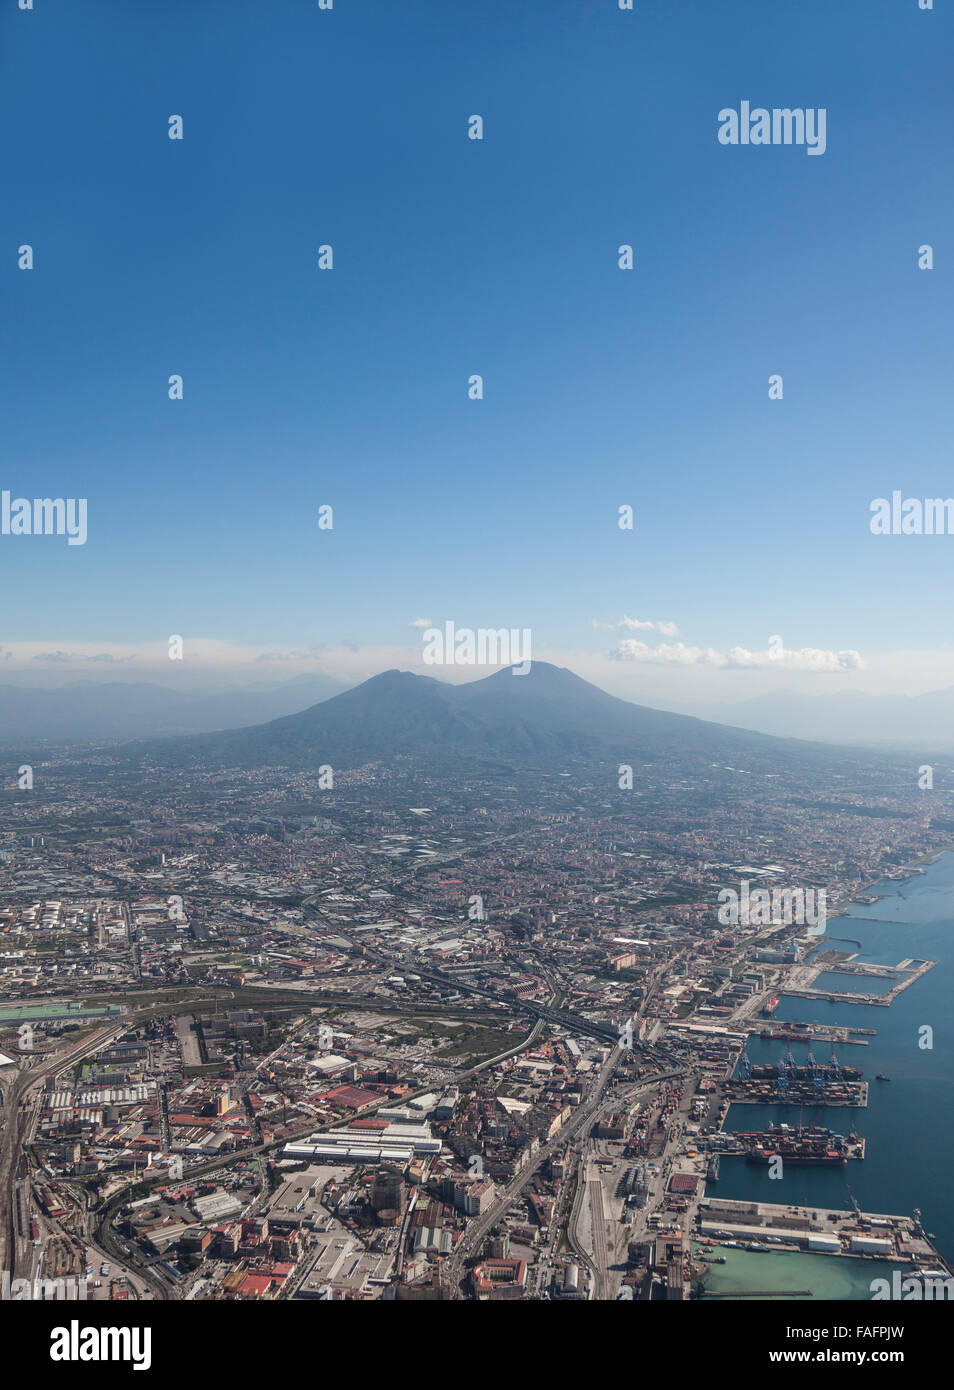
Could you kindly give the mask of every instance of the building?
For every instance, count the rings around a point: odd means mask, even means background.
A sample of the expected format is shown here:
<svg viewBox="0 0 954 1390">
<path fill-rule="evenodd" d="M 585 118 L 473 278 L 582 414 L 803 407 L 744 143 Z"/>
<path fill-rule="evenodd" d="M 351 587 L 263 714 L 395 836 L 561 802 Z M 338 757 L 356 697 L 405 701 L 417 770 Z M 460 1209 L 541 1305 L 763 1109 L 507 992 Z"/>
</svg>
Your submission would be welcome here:
<svg viewBox="0 0 954 1390">
<path fill-rule="evenodd" d="M 527 1266 L 524 1260 L 504 1260 L 488 1259 L 476 1265 L 471 1273 L 471 1280 L 475 1295 L 481 1301 L 518 1298 L 522 1297 L 526 1282 Z"/>
</svg>

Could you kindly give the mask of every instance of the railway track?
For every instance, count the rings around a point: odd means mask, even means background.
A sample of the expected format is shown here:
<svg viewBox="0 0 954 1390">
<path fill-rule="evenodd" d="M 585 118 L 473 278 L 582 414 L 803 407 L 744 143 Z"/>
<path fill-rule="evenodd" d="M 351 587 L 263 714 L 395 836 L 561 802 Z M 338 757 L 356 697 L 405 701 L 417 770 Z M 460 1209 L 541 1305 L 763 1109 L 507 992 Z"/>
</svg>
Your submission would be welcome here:
<svg viewBox="0 0 954 1390">
<path fill-rule="evenodd" d="M 35 1116 L 31 1099 L 37 1089 L 49 1078 L 93 1053 L 124 1031 L 128 1024 L 124 1022 L 99 1029 L 63 1052 L 47 1054 L 36 1066 L 19 1071 L 5 1093 L 4 1117 L 5 1122 L 0 1133 L 0 1268 L 16 1276 L 18 1261 L 18 1213 L 21 1203 L 18 1174 L 25 1144 Z"/>
</svg>

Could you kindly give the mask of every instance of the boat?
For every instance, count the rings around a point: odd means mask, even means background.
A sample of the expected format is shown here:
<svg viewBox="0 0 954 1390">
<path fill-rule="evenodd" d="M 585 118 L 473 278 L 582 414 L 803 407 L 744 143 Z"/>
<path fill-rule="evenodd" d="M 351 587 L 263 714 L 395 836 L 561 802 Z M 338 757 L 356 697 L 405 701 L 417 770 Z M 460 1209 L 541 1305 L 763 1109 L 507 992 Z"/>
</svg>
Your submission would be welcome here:
<svg viewBox="0 0 954 1390">
<path fill-rule="evenodd" d="M 816 1075 L 826 1081 L 855 1081 L 860 1079 L 864 1073 L 859 1068 L 845 1065 L 834 1066 L 828 1063 L 816 1063 L 815 1069 L 809 1064 L 786 1065 L 783 1059 L 782 1064 L 755 1064 L 750 1067 L 751 1080 L 776 1080 L 782 1071 L 790 1080 L 805 1081 L 813 1081 Z"/>
<path fill-rule="evenodd" d="M 788 1150 L 782 1147 L 776 1149 L 754 1148 L 746 1152 L 746 1162 L 752 1164 L 770 1165 L 778 1157 L 786 1164 L 822 1166 L 843 1166 L 847 1164 L 847 1155 L 843 1150 L 832 1148 L 815 1150 L 802 1148 Z"/>
<path fill-rule="evenodd" d="M 889 1076 L 882 1074 L 877 1074 L 875 1080 L 883 1082 L 887 1082 L 891 1079 Z"/>
<path fill-rule="evenodd" d="M 845 1137 L 827 1128 L 815 1125 L 794 1127 L 784 1124 L 768 1126 L 765 1130 L 744 1132 L 736 1136 L 745 1148 L 747 1162 L 767 1165 L 777 1157 L 786 1162 L 806 1165 L 841 1166 L 850 1157 L 862 1157 L 863 1153 L 851 1148 Z M 858 1148 L 863 1148 L 859 1140 Z"/>
<path fill-rule="evenodd" d="M 796 1127 L 785 1123 L 775 1125 L 769 1125 L 765 1131 L 757 1131 L 749 1132 L 755 1137 L 759 1137 L 763 1133 L 772 1139 L 780 1139 L 793 1142 L 801 1139 L 812 1140 L 823 1138 L 827 1141 L 834 1138 L 841 1140 L 843 1136 L 837 1135 L 833 1129 L 815 1125 L 800 1125 Z"/>
</svg>

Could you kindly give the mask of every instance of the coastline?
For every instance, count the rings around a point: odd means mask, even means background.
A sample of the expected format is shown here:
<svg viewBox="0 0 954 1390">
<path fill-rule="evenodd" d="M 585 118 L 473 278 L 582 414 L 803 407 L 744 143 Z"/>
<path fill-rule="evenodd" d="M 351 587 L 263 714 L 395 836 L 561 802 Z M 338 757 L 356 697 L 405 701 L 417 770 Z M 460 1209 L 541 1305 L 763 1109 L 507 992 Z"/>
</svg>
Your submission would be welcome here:
<svg viewBox="0 0 954 1390">
<path fill-rule="evenodd" d="M 846 910 L 849 906 L 858 904 L 870 906 L 892 895 L 886 892 L 873 892 L 876 886 L 886 881 L 906 882 L 925 873 L 926 867 L 937 863 L 944 854 L 954 852 L 954 844 L 944 849 L 931 851 L 921 855 L 892 871 L 885 870 L 875 878 L 852 891 L 842 905 L 837 906 L 827 918 L 828 922 L 851 917 Z"/>
</svg>

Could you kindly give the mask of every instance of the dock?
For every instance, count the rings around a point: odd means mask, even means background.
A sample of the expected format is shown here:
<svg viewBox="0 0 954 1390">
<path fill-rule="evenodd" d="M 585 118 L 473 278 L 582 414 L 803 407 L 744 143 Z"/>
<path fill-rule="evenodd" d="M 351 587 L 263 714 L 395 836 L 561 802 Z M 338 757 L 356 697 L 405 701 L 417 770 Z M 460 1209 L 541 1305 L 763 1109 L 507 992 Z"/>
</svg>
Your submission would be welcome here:
<svg viewBox="0 0 954 1390">
<path fill-rule="evenodd" d="M 797 1028 L 792 1024 L 767 1025 L 758 1029 L 753 1028 L 749 1033 L 749 1037 L 760 1037 L 764 1040 L 824 1042 L 835 1042 L 843 1044 L 869 1046 L 869 1038 L 864 1036 L 854 1036 L 854 1034 L 876 1036 L 876 1029 L 854 1029 L 843 1026 L 830 1026 L 812 1025 L 802 1028 Z"/>
<path fill-rule="evenodd" d="M 812 1290 L 784 1290 L 780 1291 L 772 1290 L 748 1290 L 744 1291 L 720 1292 L 706 1292 L 703 1296 L 707 1299 L 741 1299 L 746 1298 L 767 1299 L 772 1298 L 793 1299 L 801 1297 L 813 1297 Z"/>
<path fill-rule="evenodd" d="M 833 1002 L 889 1007 L 903 990 L 908 988 L 936 965 L 936 961 L 907 958 L 896 966 L 876 966 L 854 961 L 850 958 L 843 958 L 837 961 L 798 967 L 792 972 L 791 981 L 781 986 L 784 994 L 809 999 L 822 999 Z M 821 990 L 814 988 L 814 982 L 821 973 L 837 973 L 882 978 L 897 978 L 894 986 L 884 994 L 870 994 L 851 991 Z"/>
<path fill-rule="evenodd" d="M 855 1202 L 852 1210 L 844 1210 L 705 1197 L 697 1204 L 698 1236 L 720 1244 L 730 1241 L 743 1247 L 755 1243 L 779 1251 L 787 1249 L 837 1256 L 893 1261 L 907 1266 L 911 1272 L 931 1270 L 951 1276 L 951 1270 L 935 1249 L 921 1223 L 919 1212 L 907 1216 L 863 1212 Z"/>
<path fill-rule="evenodd" d="M 733 1104 L 844 1107 L 867 1108 L 869 1082 L 840 1082 L 840 1094 L 832 1095 L 830 1087 L 822 1096 L 816 1093 L 811 1083 L 790 1083 L 786 1094 L 781 1094 L 776 1082 L 769 1080 L 747 1080 L 735 1078 L 726 1081 L 726 1098 Z"/>
</svg>

